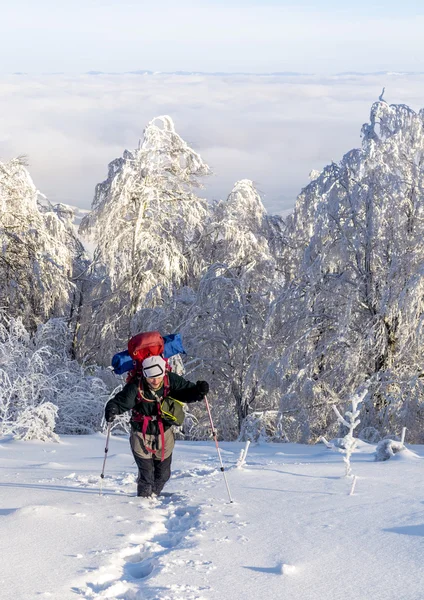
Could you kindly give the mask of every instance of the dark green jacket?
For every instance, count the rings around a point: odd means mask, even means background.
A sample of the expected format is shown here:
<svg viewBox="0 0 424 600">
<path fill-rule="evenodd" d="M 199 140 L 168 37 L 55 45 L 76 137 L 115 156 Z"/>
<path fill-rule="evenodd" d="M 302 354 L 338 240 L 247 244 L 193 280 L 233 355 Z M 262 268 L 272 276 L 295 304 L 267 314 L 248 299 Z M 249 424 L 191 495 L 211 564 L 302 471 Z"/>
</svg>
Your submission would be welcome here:
<svg viewBox="0 0 424 600">
<path fill-rule="evenodd" d="M 158 413 L 158 408 L 156 399 L 143 377 L 136 379 L 125 385 L 123 389 L 114 396 L 106 405 L 106 412 L 110 410 L 112 407 L 116 409 L 116 414 L 121 414 L 129 410 L 133 411 L 131 422 L 131 428 L 137 431 L 141 431 L 143 422 L 135 420 L 138 415 L 157 417 Z M 203 399 L 205 395 L 198 391 L 197 385 L 174 373 L 168 373 L 169 390 L 168 395 L 182 402 L 187 403 L 195 402 Z M 156 435 L 160 434 L 156 420 L 149 422 L 146 433 Z M 163 399 L 164 385 L 160 389 L 155 392 L 157 397 L 161 400 Z M 140 397 L 139 390 L 142 388 L 143 397 L 153 402 L 145 401 Z M 164 421 L 164 430 L 168 429 L 172 425 Z"/>
</svg>

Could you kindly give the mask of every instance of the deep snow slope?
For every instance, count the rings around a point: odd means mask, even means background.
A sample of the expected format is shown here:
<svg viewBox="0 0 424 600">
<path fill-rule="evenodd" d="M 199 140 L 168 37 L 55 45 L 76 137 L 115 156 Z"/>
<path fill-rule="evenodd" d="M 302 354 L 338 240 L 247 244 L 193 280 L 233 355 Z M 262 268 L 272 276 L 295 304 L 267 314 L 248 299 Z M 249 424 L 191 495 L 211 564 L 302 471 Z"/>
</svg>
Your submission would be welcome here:
<svg viewBox="0 0 424 600">
<path fill-rule="evenodd" d="M 380 600 L 419 600 L 424 597 L 424 512 L 422 493 L 423 447 L 415 447 L 385 462 L 374 462 L 374 446 L 361 443 L 352 463 L 357 479 L 354 495 L 349 495 L 352 479 L 345 479 L 342 456 L 320 445 L 310 447 L 292 444 L 250 446 L 245 467 L 235 468 L 242 444 L 222 443 L 222 453 L 234 502 L 230 504 L 213 442 L 177 443 L 174 459 L 173 476 L 166 489 L 174 495 L 153 500 L 135 498 L 135 468 L 126 438 L 111 438 L 102 496 L 99 491 L 105 436 L 65 436 L 58 445 L 0 439 L 0 544 L 1 550 L 0 575 L 2 600 L 105 598 L 132 600 L 250 599 L 281 598 L 292 600 Z"/>
</svg>

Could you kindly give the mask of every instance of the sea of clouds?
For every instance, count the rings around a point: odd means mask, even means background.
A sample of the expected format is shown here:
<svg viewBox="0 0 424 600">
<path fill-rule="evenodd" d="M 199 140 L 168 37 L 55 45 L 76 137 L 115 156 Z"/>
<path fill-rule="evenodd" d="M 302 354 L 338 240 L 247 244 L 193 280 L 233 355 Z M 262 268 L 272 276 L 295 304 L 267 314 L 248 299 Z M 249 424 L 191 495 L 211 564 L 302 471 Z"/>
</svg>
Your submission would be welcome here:
<svg viewBox="0 0 424 600">
<path fill-rule="evenodd" d="M 308 175 L 312 169 L 321 169 L 332 161 L 339 161 L 346 152 L 361 145 L 361 125 L 368 121 L 370 108 L 385 86 L 385 99 L 390 103 L 404 103 L 417 111 L 424 106 L 424 74 L 389 74 L 320 76 L 234 75 L 179 75 L 158 73 L 150 75 L 132 74 L 62 75 L 4 75 L 0 77 L 0 161 L 6 161 L 18 155 L 26 155 L 35 184 L 53 203 L 62 202 L 84 208 L 90 208 L 96 183 L 106 179 L 108 162 L 122 155 L 124 149 L 135 149 L 147 123 L 156 116 L 167 114 L 173 118 L 177 131 L 203 157 L 215 174 L 206 179 L 203 195 L 208 198 L 226 198 L 236 180 L 247 178 L 255 182 L 269 213 L 287 214 L 293 207 L 298 193 L 309 182 Z"/>
</svg>

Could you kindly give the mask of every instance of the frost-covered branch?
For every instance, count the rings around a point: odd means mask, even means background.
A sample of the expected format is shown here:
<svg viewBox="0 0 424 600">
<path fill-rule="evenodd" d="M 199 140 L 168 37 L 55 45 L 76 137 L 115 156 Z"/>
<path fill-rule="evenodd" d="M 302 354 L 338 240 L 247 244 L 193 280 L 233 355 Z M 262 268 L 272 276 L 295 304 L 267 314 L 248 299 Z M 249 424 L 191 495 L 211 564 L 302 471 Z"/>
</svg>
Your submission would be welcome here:
<svg viewBox="0 0 424 600">
<path fill-rule="evenodd" d="M 339 424 L 348 428 L 348 433 L 343 437 L 341 446 L 339 445 L 340 452 L 344 454 L 343 460 L 344 460 L 346 469 L 345 473 L 346 477 L 352 476 L 351 461 L 351 457 L 357 445 L 357 441 L 353 434 L 354 429 L 360 424 L 359 413 L 360 415 L 360 406 L 368 392 L 368 390 L 366 389 L 351 398 L 351 410 L 346 411 L 343 417 L 335 405 L 331 406 L 336 414 Z"/>
</svg>

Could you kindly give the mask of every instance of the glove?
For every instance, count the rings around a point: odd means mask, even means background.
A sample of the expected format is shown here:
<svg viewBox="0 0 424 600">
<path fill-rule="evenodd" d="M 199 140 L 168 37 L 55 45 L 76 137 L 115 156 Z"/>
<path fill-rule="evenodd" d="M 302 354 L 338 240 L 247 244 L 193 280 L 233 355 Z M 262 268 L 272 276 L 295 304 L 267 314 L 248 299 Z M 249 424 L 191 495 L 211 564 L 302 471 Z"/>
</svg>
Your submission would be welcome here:
<svg viewBox="0 0 424 600">
<path fill-rule="evenodd" d="M 204 381 L 197 381 L 196 384 L 197 389 L 202 398 L 202 399 L 208 394 L 209 390 L 209 386 L 208 382 Z"/>
<path fill-rule="evenodd" d="M 106 405 L 105 412 L 105 419 L 107 423 L 112 423 L 117 415 L 118 411 L 116 406 L 112 406 L 108 407 L 108 405 Z"/>
</svg>

